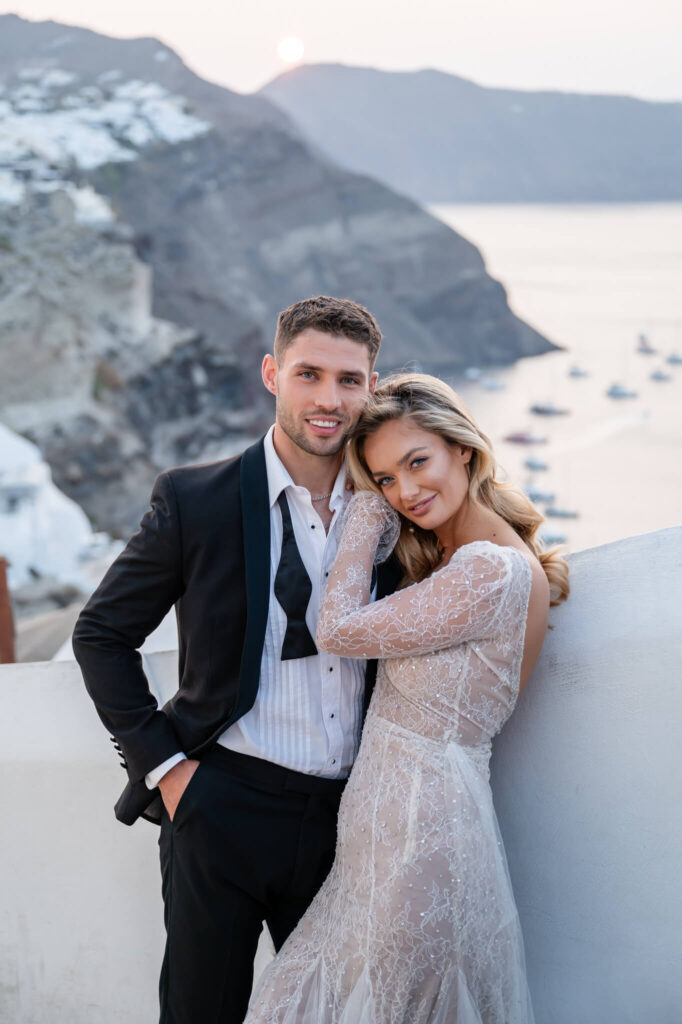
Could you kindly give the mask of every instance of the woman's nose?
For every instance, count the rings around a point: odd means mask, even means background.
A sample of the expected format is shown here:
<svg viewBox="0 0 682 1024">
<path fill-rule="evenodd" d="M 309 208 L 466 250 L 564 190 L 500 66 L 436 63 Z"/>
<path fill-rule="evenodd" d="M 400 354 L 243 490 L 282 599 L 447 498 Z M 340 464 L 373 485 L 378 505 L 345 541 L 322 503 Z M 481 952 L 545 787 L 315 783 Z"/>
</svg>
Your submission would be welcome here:
<svg viewBox="0 0 682 1024">
<path fill-rule="evenodd" d="M 399 479 L 399 486 L 401 498 L 404 504 L 413 503 L 416 499 L 419 492 L 419 488 L 415 481 L 408 477 Z"/>
</svg>

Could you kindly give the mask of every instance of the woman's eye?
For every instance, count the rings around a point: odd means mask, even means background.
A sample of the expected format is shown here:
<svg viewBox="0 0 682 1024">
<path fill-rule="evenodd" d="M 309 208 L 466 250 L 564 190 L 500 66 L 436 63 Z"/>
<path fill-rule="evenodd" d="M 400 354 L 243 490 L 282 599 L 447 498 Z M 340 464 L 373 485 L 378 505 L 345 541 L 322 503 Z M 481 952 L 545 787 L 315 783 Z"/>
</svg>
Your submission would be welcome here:
<svg viewBox="0 0 682 1024">
<path fill-rule="evenodd" d="M 427 457 L 418 457 L 411 461 L 411 468 L 415 468 L 425 462 Z"/>
<path fill-rule="evenodd" d="M 383 477 L 378 480 L 377 483 L 379 487 L 383 487 L 387 485 L 391 480 L 391 478 L 389 477 Z"/>
</svg>

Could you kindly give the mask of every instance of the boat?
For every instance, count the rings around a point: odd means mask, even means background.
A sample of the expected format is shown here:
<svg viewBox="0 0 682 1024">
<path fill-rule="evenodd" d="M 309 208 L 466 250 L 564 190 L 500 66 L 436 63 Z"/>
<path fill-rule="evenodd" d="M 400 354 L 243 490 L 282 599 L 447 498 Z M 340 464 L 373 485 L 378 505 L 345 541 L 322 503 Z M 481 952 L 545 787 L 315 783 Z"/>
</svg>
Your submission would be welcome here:
<svg viewBox="0 0 682 1024">
<path fill-rule="evenodd" d="M 551 546 L 559 544 L 563 544 L 567 542 L 567 536 L 559 532 L 546 531 L 540 535 L 540 539 L 546 546 Z"/>
<path fill-rule="evenodd" d="M 640 333 L 638 336 L 638 342 L 636 351 L 640 354 L 649 355 L 656 354 L 656 350 L 651 345 L 646 334 Z"/>
<path fill-rule="evenodd" d="M 588 371 L 575 364 L 570 367 L 568 372 L 568 376 L 572 378 L 583 378 L 589 376 Z"/>
<path fill-rule="evenodd" d="M 637 397 L 637 392 L 626 388 L 622 385 L 618 383 L 613 383 L 608 389 L 605 394 L 609 397 L 619 399 L 631 399 Z"/>
<path fill-rule="evenodd" d="M 511 443 L 531 445 L 534 444 L 542 444 L 547 443 L 548 438 L 545 436 L 532 434 L 530 431 L 517 431 L 511 433 L 503 438 L 504 441 Z"/>
<path fill-rule="evenodd" d="M 537 415 L 552 416 L 561 416 L 570 414 L 570 409 L 556 406 L 553 402 L 534 403 L 530 408 L 530 412 Z"/>
<path fill-rule="evenodd" d="M 537 490 L 531 487 L 525 488 L 525 492 L 529 499 L 534 503 L 541 503 L 550 504 L 555 501 L 556 495 L 551 492 L 544 492 L 540 490 Z"/>
<path fill-rule="evenodd" d="M 662 382 L 666 382 L 672 380 L 672 376 L 661 369 L 657 369 L 650 374 L 650 379 L 653 381 Z"/>
<path fill-rule="evenodd" d="M 666 360 L 669 365 L 682 365 L 682 357 L 678 352 L 673 352 L 668 356 Z"/>
<path fill-rule="evenodd" d="M 464 374 L 465 379 L 471 381 L 475 381 L 479 379 L 481 375 L 481 370 L 477 367 L 472 366 L 465 369 Z"/>
<path fill-rule="evenodd" d="M 546 471 L 549 467 L 548 463 L 536 457 L 530 456 L 524 462 L 524 467 L 532 471 Z"/>
<path fill-rule="evenodd" d="M 579 518 L 579 511 L 567 509 L 558 506 L 550 505 L 545 511 L 545 515 L 549 517 L 567 519 L 575 519 Z"/>
<path fill-rule="evenodd" d="M 489 377 L 481 378 L 480 386 L 487 391 L 500 391 L 505 390 L 506 386 L 503 382 L 495 378 Z"/>
</svg>

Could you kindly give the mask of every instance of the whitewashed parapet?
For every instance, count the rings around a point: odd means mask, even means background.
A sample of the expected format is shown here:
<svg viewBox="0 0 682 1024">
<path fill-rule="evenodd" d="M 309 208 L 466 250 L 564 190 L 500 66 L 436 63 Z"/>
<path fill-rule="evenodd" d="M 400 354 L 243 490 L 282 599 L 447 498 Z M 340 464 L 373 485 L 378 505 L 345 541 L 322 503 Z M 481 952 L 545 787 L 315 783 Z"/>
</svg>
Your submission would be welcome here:
<svg viewBox="0 0 682 1024">
<path fill-rule="evenodd" d="M 578 553 L 570 558 L 572 592 L 566 604 L 551 611 L 552 630 L 515 714 L 496 742 L 493 759 L 493 791 L 525 937 L 529 976 L 538 1024 L 678 1024 L 682 1019 L 682 974 L 680 967 L 682 924 L 682 614 L 682 526 L 647 534 Z"/>
<path fill-rule="evenodd" d="M 680 607 L 682 603 L 682 527 L 581 552 L 571 558 L 572 593 L 568 603 L 552 611 L 553 626 L 539 664 L 510 723 L 497 741 L 493 761 L 493 788 L 524 931 L 537 1024 L 620 1024 L 645 1021 L 679 1024 L 682 984 L 678 967 L 682 906 L 679 860 L 682 843 L 679 748 L 682 712 Z M 115 822 L 112 807 L 125 779 L 72 661 L 0 666 L 0 792 L 2 831 L 0 854 L 0 1021 L 25 1024 L 148 1024 L 157 1018 L 156 984 L 164 941 L 155 827 L 141 821 L 130 829 Z M 154 690 L 165 698 L 175 686 L 176 651 L 144 656 Z"/>
</svg>

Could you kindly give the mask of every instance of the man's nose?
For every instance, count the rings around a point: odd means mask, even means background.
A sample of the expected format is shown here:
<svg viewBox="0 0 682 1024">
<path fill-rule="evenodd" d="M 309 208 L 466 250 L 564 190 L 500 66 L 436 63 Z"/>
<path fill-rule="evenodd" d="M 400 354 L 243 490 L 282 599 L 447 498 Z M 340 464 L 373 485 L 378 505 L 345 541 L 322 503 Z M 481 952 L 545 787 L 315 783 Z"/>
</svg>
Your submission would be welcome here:
<svg viewBox="0 0 682 1024">
<path fill-rule="evenodd" d="M 316 389 L 315 396 L 315 406 L 328 412 L 335 411 L 338 405 L 338 390 L 335 381 L 321 381 Z"/>
</svg>

